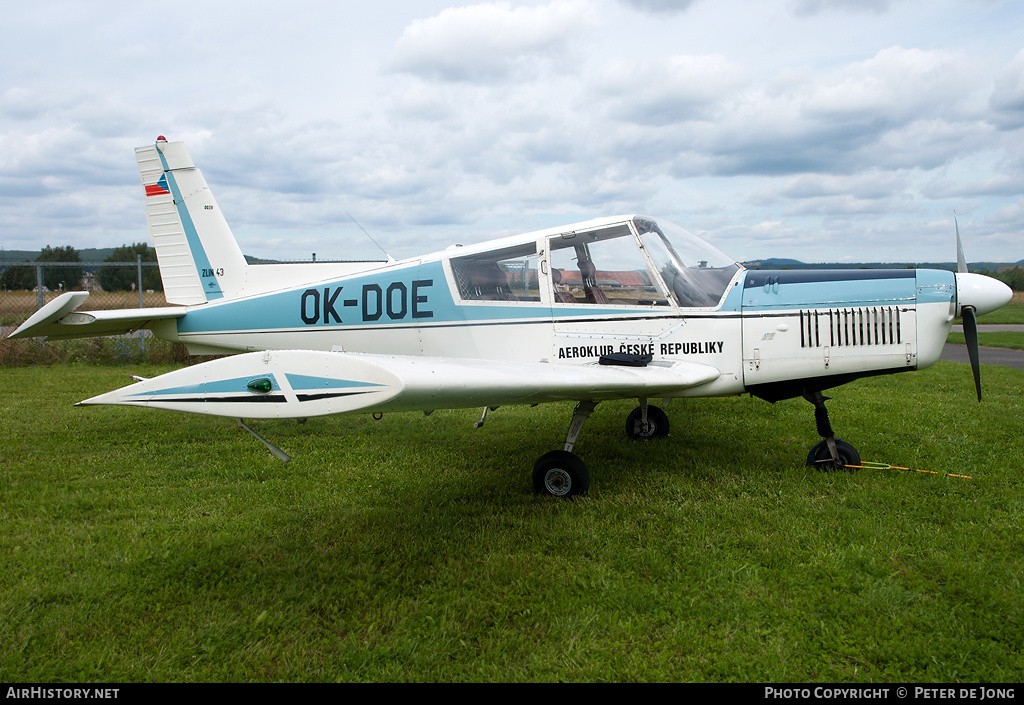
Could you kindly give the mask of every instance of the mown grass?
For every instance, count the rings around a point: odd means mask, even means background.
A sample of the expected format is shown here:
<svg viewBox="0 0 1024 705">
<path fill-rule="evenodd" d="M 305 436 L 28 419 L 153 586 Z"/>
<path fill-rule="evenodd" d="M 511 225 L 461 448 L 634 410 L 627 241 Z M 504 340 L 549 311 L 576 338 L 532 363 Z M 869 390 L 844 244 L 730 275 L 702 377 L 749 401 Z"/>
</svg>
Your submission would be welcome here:
<svg viewBox="0 0 1024 705">
<path fill-rule="evenodd" d="M 979 317 L 977 322 L 981 325 L 990 324 L 1024 324 L 1024 292 L 1014 292 L 1012 301 L 997 310 Z M 1024 350 L 1024 333 L 1009 331 L 995 331 L 993 332 L 979 332 L 979 345 L 984 346 Z M 962 345 L 966 344 L 964 333 L 950 332 L 947 338 L 947 342 Z M 962 325 L 962 320 L 958 319 L 954 322 Z"/>
<path fill-rule="evenodd" d="M 995 331 L 991 332 L 979 332 L 978 338 L 979 345 L 985 347 L 994 347 L 1020 350 L 1024 350 L 1024 332 L 1006 331 Z M 965 334 L 957 332 L 952 332 L 948 335 L 947 342 L 956 344 L 965 345 L 966 343 Z"/>
<path fill-rule="evenodd" d="M 1024 324 L 1024 292 L 1014 292 L 1011 302 L 992 312 L 978 317 L 979 324 Z"/>
<path fill-rule="evenodd" d="M 566 404 L 500 409 L 475 431 L 476 411 L 329 417 L 296 422 L 262 421 L 256 427 L 295 457 L 283 465 L 230 420 L 125 408 L 74 408 L 71 403 L 128 382 L 123 369 L 82 365 L 3 369 L 0 405 L 4 441 L 0 449 L 0 681 L 824 681 L 1021 681 L 1024 671 L 1024 602 L 1020 600 L 1024 553 L 1020 434 L 1022 371 L 985 366 L 986 401 L 977 404 L 967 366 L 941 362 L 927 371 L 855 382 L 832 392 L 832 424 L 870 460 L 975 478 L 970 480 L 895 470 L 824 474 L 802 464 L 815 435 L 811 406 L 799 399 L 771 405 L 749 397 L 676 401 L 668 409 L 674 428 L 666 440 L 630 444 L 622 433 L 629 402 L 601 404 L 588 423 L 576 447 L 594 477 L 590 495 L 570 503 L 533 495 L 528 474 L 537 456 L 560 445 L 572 408 Z M 172 368 L 152 366 L 132 370 L 149 377 Z"/>
</svg>

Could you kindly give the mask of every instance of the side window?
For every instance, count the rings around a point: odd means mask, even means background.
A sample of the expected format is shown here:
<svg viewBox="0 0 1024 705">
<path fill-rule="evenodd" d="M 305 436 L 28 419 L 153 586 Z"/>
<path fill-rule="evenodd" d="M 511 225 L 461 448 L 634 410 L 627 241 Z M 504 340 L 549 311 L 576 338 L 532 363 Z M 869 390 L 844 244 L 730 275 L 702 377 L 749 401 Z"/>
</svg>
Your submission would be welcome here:
<svg viewBox="0 0 1024 705">
<path fill-rule="evenodd" d="M 551 276 L 555 303 L 581 304 L 585 303 L 645 306 L 667 306 L 668 303 L 637 244 L 635 237 L 625 224 L 601 230 L 581 233 L 566 233 L 551 238 Z"/>
<path fill-rule="evenodd" d="M 452 271 L 462 300 L 495 301 L 526 301 L 539 302 L 538 261 L 535 245 L 524 246 L 451 259 Z"/>
</svg>

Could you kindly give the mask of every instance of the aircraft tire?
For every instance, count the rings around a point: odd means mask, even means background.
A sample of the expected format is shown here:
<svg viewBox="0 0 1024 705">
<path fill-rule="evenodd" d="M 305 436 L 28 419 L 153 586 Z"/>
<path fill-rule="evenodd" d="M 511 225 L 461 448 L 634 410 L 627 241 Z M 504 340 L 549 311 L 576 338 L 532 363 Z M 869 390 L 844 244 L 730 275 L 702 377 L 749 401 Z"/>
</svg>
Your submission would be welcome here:
<svg viewBox="0 0 1024 705">
<path fill-rule="evenodd" d="M 626 424 L 626 434 L 632 440 L 636 440 L 665 437 L 669 432 L 669 420 L 664 411 L 655 406 L 648 406 L 647 415 L 647 425 L 645 429 L 642 419 L 642 411 L 640 407 L 635 408 L 627 417 Z"/>
<path fill-rule="evenodd" d="M 589 488 L 590 481 L 588 469 L 581 459 L 570 452 L 562 450 L 556 450 L 545 454 L 538 459 L 533 469 L 533 480 L 535 492 L 563 498 L 567 498 L 586 494 Z"/>
<path fill-rule="evenodd" d="M 837 467 L 830 462 L 821 461 L 831 461 L 831 454 L 826 441 L 823 440 L 813 446 L 807 458 L 807 465 L 823 471 L 829 471 L 848 468 Z M 845 466 L 858 466 L 862 464 L 858 451 L 850 444 L 837 438 L 835 440 L 840 462 Z"/>
</svg>

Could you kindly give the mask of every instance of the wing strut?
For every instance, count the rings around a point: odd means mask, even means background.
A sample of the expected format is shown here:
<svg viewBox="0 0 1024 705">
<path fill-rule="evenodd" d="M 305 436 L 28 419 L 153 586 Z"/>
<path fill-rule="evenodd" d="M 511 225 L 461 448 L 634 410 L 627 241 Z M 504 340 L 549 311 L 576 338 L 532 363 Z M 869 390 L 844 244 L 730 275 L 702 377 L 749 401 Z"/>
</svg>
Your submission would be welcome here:
<svg viewBox="0 0 1024 705">
<path fill-rule="evenodd" d="M 264 445 L 274 455 L 283 462 L 288 463 L 291 459 L 291 457 L 279 448 L 265 439 L 250 427 L 244 423 L 241 418 L 237 418 L 236 420 L 238 424 L 252 435 Z"/>
</svg>

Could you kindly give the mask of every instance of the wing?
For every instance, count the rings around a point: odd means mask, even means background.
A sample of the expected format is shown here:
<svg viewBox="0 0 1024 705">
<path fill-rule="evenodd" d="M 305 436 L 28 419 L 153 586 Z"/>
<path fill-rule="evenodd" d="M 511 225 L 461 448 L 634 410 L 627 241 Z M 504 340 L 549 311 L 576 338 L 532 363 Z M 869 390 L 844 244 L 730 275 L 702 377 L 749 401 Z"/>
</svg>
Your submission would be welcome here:
<svg viewBox="0 0 1024 705">
<path fill-rule="evenodd" d="M 715 380 L 721 375 L 716 368 L 698 363 L 680 362 L 634 367 L 500 362 L 468 359 L 288 350 L 246 353 L 191 366 L 85 400 L 81 404 L 108 404 L 142 406 L 238 418 L 300 418 L 356 411 L 404 411 L 536 403 L 567 400 L 599 400 L 666 395 Z"/>
<path fill-rule="evenodd" d="M 88 292 L 67 292 L 46 304 L 8 337 L 15 338 L 46 337 L 50 339 L 63 339 L 123 334 L 146 327 L 154 320 L 184 317 L 187 309 L 179 306 L 142 309 L 100 310 L 84 312 L 76 311 L 89 297 Z"/>
</svg>

